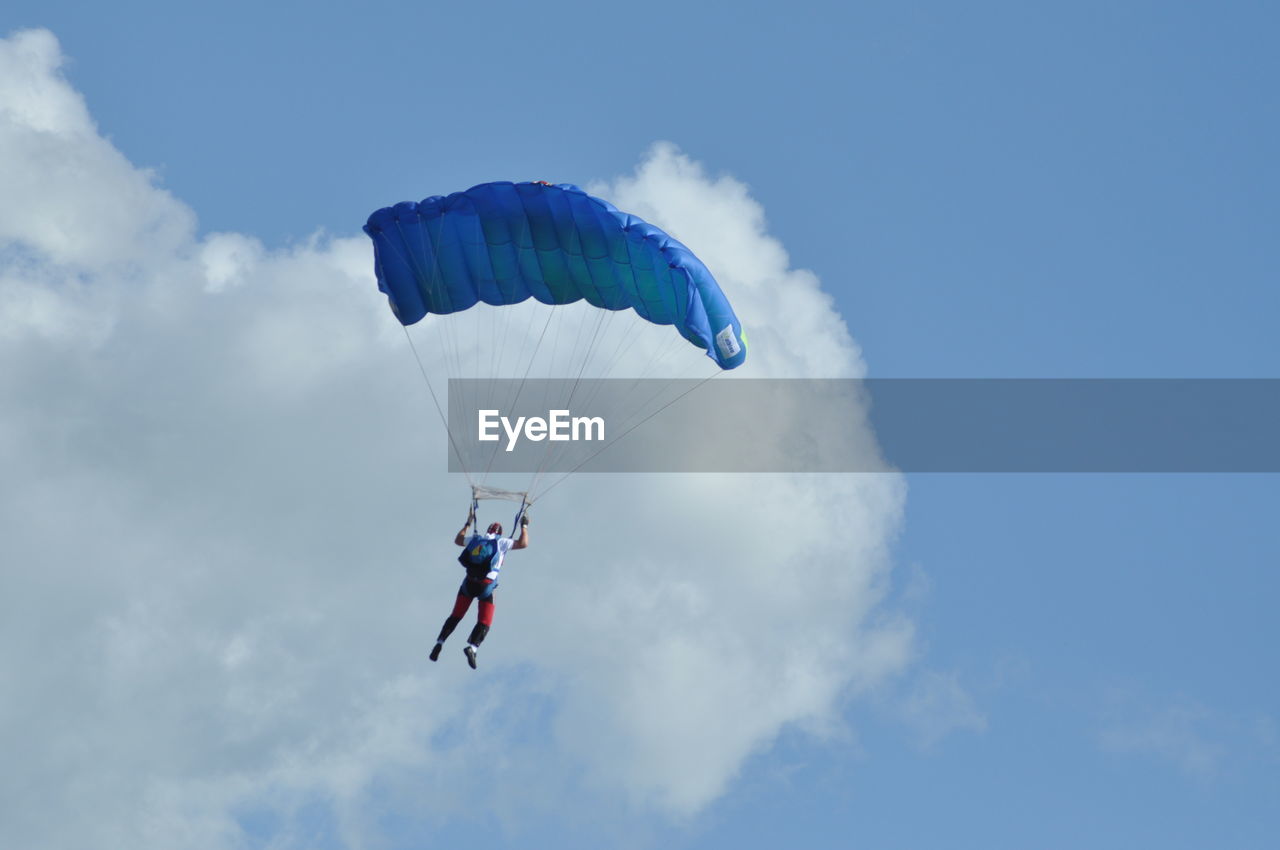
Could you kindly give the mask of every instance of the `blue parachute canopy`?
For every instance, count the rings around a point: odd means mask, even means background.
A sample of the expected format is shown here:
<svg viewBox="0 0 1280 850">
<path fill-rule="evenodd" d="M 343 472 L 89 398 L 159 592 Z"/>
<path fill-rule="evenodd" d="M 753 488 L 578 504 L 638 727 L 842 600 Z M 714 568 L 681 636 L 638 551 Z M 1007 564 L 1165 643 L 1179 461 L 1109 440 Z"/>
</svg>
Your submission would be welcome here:
<svg viewBox="0 0 1280 850">
<path fill-rule="evenodd" d="M 513 305 L 532 297 L 545 304 L 567 304 L 583 299 L 595 307 L 612 310 L 632 309 L 650 322 L 674 326 L 684 338 L 704 350 L 725 370 L 741 365 L 747 356 L 741 325 L 712 274 L 687 247 L 656 227 L 568 184 L 493 182 L 443 197 L 434 195 L 418 203 L 405 202 L 373 212 L 363 230 L 373 239 L 378 284 L 400 322 L 410 326 L 429 313 L 444 314 L 465 310 L 482 301 L 491 305 Z"/>
</svg>

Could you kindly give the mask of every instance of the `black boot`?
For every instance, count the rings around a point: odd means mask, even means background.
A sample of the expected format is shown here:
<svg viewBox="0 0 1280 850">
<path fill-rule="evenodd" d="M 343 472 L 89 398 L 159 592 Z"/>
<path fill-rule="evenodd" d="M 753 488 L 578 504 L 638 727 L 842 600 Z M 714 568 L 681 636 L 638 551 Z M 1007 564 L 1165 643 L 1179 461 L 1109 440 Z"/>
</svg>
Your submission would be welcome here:
<svg viewBox="0 0 1280 850">
<path fill-rule="evenodd" d="M 445 621 L 437 639 L 437 643 L 443 643 L 453 632 L 462 618 L 450 616 Z"/>
<path fill-rule="evenodd" d="M 489 626 L 478 622 L 474 627 L 468 639 L 468 643 L 478 648 L 483 642 L 489 631 Z"/>
<path fill-rule="evenodd" d="M 468 644 L 463 650 L 472 669 L 476 669 L 477 665 L 477 652 L 478 648 L 485 638 L 489 630 L 489 626 L 478 622 L 474 627 L 468 639 Z"/>
</svg>

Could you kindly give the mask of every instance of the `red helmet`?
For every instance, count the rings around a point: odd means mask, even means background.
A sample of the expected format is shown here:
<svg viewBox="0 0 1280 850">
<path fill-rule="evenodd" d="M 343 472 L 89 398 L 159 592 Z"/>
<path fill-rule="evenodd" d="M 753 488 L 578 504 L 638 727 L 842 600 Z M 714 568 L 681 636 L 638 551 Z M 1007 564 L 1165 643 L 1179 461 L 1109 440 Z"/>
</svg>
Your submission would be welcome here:
<svg viewBox="0 0 1280 850">
<path fill-rule="evenodd" d="M 488 527 L 487 534 L 496 534 L 501 535 L 503 531 L 502 525 L 498 522 L 494 522 Z"/>
</svg>

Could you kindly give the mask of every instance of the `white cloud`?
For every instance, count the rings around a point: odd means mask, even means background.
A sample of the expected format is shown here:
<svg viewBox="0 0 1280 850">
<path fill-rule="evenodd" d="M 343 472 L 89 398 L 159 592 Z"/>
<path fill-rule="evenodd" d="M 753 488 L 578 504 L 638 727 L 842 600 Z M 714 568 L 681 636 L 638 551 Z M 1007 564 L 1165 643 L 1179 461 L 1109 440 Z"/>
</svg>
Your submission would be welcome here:
<svg viewBox="0 0 1280 850">
<path fill-rule="evenodd" d="M 82 98 L 58 73 L 62 59 L 56 39 L 48 31 L 34 30 L 11 35 L 0 58 L 0 151 L 0 184 L 5 187 L 4 204 L 0 206 L 0 239 L 17 241 L 53 264 L 97 271 L 134 262 L 145 255 L 153 259 L 174 255 L 191 247 L 194 218 L 189 209 L 155 186 L 152 174 L 136 169 L 107 141 L 98 134 Z"/>
<path fill-rule="evenodd" d="M 1155 697 L 1132 685 L 1110 688 L 1096 740 L 1104 751 L 1146 759 L 1174 768 L 1185 776 L 1199 780 L 1208 780 L 1234 771 L 1251 762 L 1274 762 L 1277 749 L 1275 718 L 1262 712 L 1239 712 L 1211 706 L 1186 696 Z"/>
<path fill-rule="evenodd" d="M 1222 746 L 1210 740 L 1206 733 L 1211 718 L 1209 712 L 1201 706 L 1188 704 L 1173 704 L 1154 710 L 1143 711 L 1140 718 L 1112 722 L 1100 732 L 1099 739 L 1103 748 L 1112 752 L 1147 755 L 1169 762 L 1187 775 L 1206 777 L 1214 773 L 1225 753 Z"/>
<path fill-rule="evenodd" d="M 790 268 L 788 255 L 780 242 L 767 234 L 763 207 L 749 195 L 746 185 L 730 177 L 708 178 L 701 165 L 685 156 L 671 143 L 657 143 L 633 176 L 587 187 L 589 191 L 663 228 L 691 248 L 710 266 L 725 290 L 734 293 L 733 305 L 749 337 L 750 377 L 860 377 L 866 374 L 860 351 L 815 275 L 806 270 Z"/>
<path fill-rule="evenodd" d="M 958 674 L 933 671 L 922 671 L 915 678 L 902 700 L 899 710 L 899 716 L 915 734 L 918 745 L 925 750 L 933 747 L 946 736 L 958 731 L 983 732 L 987 727 L 986 718 L 969 692 L 960 682 Z"/>
<path fill-rule="evenodd" d="M 532 549 L 511 556 L 481 674 L 464 668 L 456 639 L 437 666 L 424 659 L 458 581 L 451 538 L 465 511 L 463 485 L 441 473 L 443 437 L 400 333 L 374 287 L 365 237 L 322 238 L 282 251 L 242 234 L 197 235 L 194 215 L 98 135 L 82 99 L 59 74 L 60 50 L 50 33 L 30 30 L 0 41 L 0 465 L 5 472 L 0 501 L 0 843 L 9 846 L 235 847 L 246 813 L 276 811 L 280 846 L 290 846 L 290 819 L 317 803 L 330 807 L 350 842 L 376 822 L 369 808 L 411 798 L 413 816 L 443 817 L 463 799 L 483 799 L 510 818 L 564 789 L 667 814 L 694 814 L 724 791 L 742 765 L 790 723 L 815 729 L 837 717 L 843 702 L 905 666 L 912 625 L 880 611 L 889 566 L 886 547 L 901 518 L 904 484 L 894 476 L 580 476 L 538 507 Z M 745 187 L 730 178 L 708 179 L 697 164 L 664 144 L 603 194 L 672 230 L 717 270 L 750 332 L 752 375 L 858 375 L 864 370 L 856 347 L 812 274 L 792 269 Z M 833 557 L 817 530 L 838 526 L 843 548 Z"/>
</svg>

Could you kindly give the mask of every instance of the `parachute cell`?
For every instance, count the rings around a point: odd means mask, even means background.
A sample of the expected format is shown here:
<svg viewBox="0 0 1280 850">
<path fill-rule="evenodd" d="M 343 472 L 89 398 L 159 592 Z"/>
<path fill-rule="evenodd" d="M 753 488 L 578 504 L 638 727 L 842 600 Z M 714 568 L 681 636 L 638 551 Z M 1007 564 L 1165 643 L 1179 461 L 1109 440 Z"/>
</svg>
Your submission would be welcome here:
<svg viewBox="0 0 1280 850">
<path fill-rule="evenodd" d="M 570 184 L 496 182 L 478 185 L 462 192 L 402 203 L 373 212 L 364 229 L 373 241 L 378 284 L 399 321 L 408 327 L 430 313 L 447 314 L 465 310 L 480 302 L 496 306 L 520 303 L 531 297 L 545 304 L 569 304 L 583 299 L 595 307 L 610 310 L 631 309 L 652 323 L 674 326 L 685 339 L 704 350 L 724 370 L 743 364 L 746 354 L 741 325 L 711 272 L 688 248 L 658 228 Z"/>
</svg>

